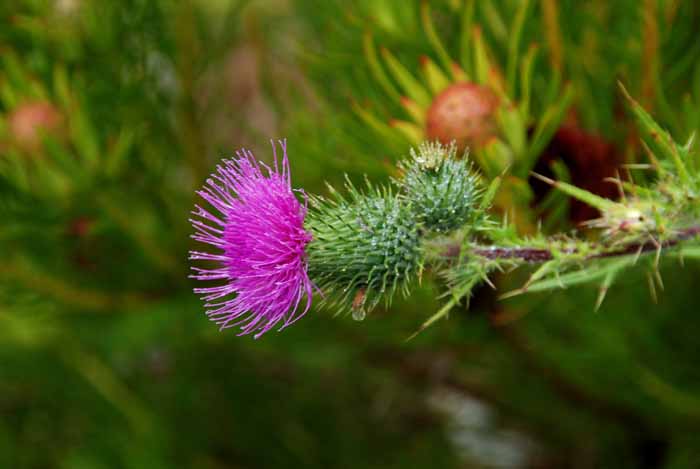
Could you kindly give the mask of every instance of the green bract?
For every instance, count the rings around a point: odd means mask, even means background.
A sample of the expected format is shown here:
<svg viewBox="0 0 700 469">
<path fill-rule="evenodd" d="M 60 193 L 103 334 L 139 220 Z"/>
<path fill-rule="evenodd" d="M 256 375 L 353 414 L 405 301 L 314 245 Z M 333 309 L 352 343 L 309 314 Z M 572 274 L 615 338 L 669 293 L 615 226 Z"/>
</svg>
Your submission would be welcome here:
<svg viewBox="0 0 700 469">
<path fill-rule="evenodd" d="M 402 187 L 402 193 L 416 217 L 428 231 L 445 234 L 461 227 L 469 221 L 478 202 L 480 191 L 480 181 L 466 158 L 457 159 L 455 143 L 448 146 L 438 143 L 424 142 L 418 147 L 418 151 L 411 149 L 411 159 L 402 165 L 406 175 L 399 183 Z"/>
<path fill-rule="evenodd" d="M 373 309 L 383 297 L 388 304 L 398 289 L 406 295 L 411 284 L 415 280 L 422 266 L 422 259 L 417 221 L 414 215 L 389 188 L 369 188 L 364 194 L 348 183 L 348 197 L 344 197 L 332 189 L 332 199 L 312 198 L 307 220 L 307 228 L 312 232 L 313 240 L 308 246 L 308 261 L 310 278 L 321 291 L 325 303 L 337 306 L 338 311 L 353 310 L 355 315 L 361 317 L 366 309 Z"/>
</svg>

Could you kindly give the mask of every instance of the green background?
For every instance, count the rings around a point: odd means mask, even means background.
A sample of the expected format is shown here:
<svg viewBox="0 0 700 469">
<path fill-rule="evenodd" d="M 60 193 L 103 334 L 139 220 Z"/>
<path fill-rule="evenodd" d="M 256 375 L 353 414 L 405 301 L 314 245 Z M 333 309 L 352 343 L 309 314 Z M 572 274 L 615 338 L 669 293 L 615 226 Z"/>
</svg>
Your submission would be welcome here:
<svg viewBox="0 0 700 469">
<path fill-rule="evenodd" d="M 662 267 L 665 289 L 653 304 L 643 269 L 633 270 L 612 288 L 601 310 L 594 314 L 597 288 L 587 286 L 500 302 L 488 287 L 477 290 L 468 311 L 464 305 L 411 341 L 405 339 L 441 306 L 441 283 L 427 275 L 411 297 L 372 312 L 362 323 L 315 308 L 292 328 L 255 340 L 219 330 L 206 319 L 188 276 L 189 216 L 197 189 L 218 161 L 244 145 L 269 162 L 269 139 L 287 137 L 294 185 L 313 193 L 325 193 L 325 181 L 340 186 L 345 173 L 359 184 L 363 173 L 380 182 L 393 174 L 393 162 L 408 153 L 409 143 L 384 139 L 353 113 L 353 102 L 373 107 L 383 119 L 398 112 L 370 74 L 361 46 L 367 30 L 414 71 L 421 55 L 434 55 L 419 19 L 419 2 L 410 1 L 4 0 L 0 10 L 0 468 L 200 468 L 365 467 L 690 468 L 700 466 L 700 322 L 696 297 L 700 265 L 669 260 Z M 542 55 L 536 66 L 536 90 L 544 90 L 559 49 L 561 77 L 575 87 L 577 127 L 631 154 L 639 151 L 630 118 L 625 114 L 616 83 L 620 79 L 681 142 L 700 126 L 700 9 L 694 1 L 563 1 L 534 2 L 524 25 L 522 44 L 538 43 Z M 520 1 L 478 1 L 475 15 L 496 60 L 506 57 L 509 28 Z M 35 102 L 48 103 L 60 122 L 32 143 L 16 137 L 16 114 Z M 461 1 L 430 1 L 448 52 L 458 54 Z M 498 280 L 503 292 L 521 285 L 528 274 L 519 271 Z M 559 35 L 551 36 L 544 4 L 557 4 Z"/>
</svg>

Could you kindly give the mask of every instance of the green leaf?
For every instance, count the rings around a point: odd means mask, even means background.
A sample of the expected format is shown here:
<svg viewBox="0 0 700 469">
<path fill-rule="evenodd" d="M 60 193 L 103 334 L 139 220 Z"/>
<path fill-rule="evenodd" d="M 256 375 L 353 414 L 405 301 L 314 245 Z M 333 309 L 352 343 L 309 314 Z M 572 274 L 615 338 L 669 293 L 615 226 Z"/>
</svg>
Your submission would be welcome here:
<svg viewBox="0 0 700 469">
<path fill-rule="evenodd" d="M 425 109 L 423 108 L 414 101 L 406 97 L 402 97 L 400 101 L 401 105 L 408 114 L 409 114 L 416 124 L 423 126 L 425 122 L 426 114 Z"/>
<path fill-rule="evenodd" d="M 492 180 L 482 197 L 481 203 L 478 209 L 479 213 L 485 213 L 490 208 L 503 180 L 503 176 L 499 175 Z"/>
<path fill-rule="evenodd" d="M 534 63 L 537 55 L 538 47 L 534 44 L 529 47 L 527 52 L 521 63 L 520 90 L 519 110 L 520 110 L 523 120 L 527 123 L 529 119 L 532 82 Z"/>
<path fill-rule="evenodd" d="M 480 84 L 488 84 L 490 80 L 490 76 L 491 66 L 483 39 L 482 31 L 479 27 L 475 27 L 473 34 L 474 46 L 475 51 L 474 64 L 476 80 Z"/>
<path fill-rule="evenodd" d="M 526 149 L 527 129 L 520 110 L 509 104 L 501 107 L 498 113 L 498 120 L 502 131 L 509 145 L 512 149 L 512 152 L 516 155 L 516 159 L 522 156 Z"/>
<path fill-rule="evenodd" d="M 474 14 L 475 0 L 466 0 L 464 4 L 461 21 L 460 41 L 461 59 L 462 66 L 468 74 L 473 74 L 473 67 L 471 51 L 472 33 L 472 27 Z"/>
<path fill-rule="evenodd" d="M 528 150 L 523 160 L 517 162 L 517 167 L 514 174 L 524 178 L 531 171 L 542 152 L 549 143 L 552 137 L 559 128 L 574 97 L 574 91 L 572 85 L 567 85 L 562 95 L 558 101 L 548 109 L 540 119 L 537 125 Z"/>
<path fill-rule="evenodd" d="M 423 331 L 439 320 L 447 316 L 451 309 L 461 302 L 466 297 L 470 295 L 473 289 L 483 278 L 482 272 L 474 271 L 472 275 L 458 287 L 450 290 L 449 294 L 451 298 L 445 305 L 421 325 L 418 330 L 405 340 L 410 341 Z"/>
<path fill-rule="evenodd" d="M 381 48 L 381 54 L 394 77 L 404 90 L 408 96 L 414 100 L 419 104 L 426 107 L 430 105 L 431 99 L 427 91 L 418 81 L 386 48 Z"/>
<path fill-rule="evenodd" d="M 382 137 L 395 142 L 399 140 L 394 130 L 387 124 L 382 121 L 369 111 L 363 108 L 357 103 L 353 102 L 351 106 L 353 110 L 365 123 Z"/>
<path fill-rule="evenodd" d="M 406 138 L 410 142 L 415 145 L 419 145 L 424 139 L 424 133 L 422 128 L 410 122 L 395 119 L 390 122 L 390 126 L 396 130 Z"/>
<path fill-rule="evenodd" d="M 511 27 L 508 45 L 507 74 L 506 73 L 508 95 L 512 97 L 515 93 L 517 65 L 519 56 L 519 49 L 523 26 L 529 10 L 530 4 L 530 0 L 523 0 L 520 5 L 517 11 Z"/>
<path fill-rule="evenodd" d="M 363 39 L 363 48 L 366 60 L 370 68 L 370 72 L 388 95 L 397 102 L 401 97 L 399 91 L 395 88 L 385 73 L 379 61 L 374 44 L 372 36 L 369 32 L 365 32 Z"/>
<path fill-rule="evenodd" d="M 611 272 L 616 273 L 625 268 L 634 264 L 634 256 L 630 255 L 622 258 L 610 261 L 599 261 L 599 263 L 590 265 L 580 270 L 574 271 L 564 274 L 540 280 L 529 285 L 525 291 L 529 293 L 545 291 L 558 288 L 566 288 L 581 284 L 589 283 L 596 280 L 607 277 Z"/>
<path fill-rule="evenodd" d="M 687 169 L 682 159 L 677 146 L 668 132 L 661 128 L 639 103 L 632 98 L 622 83 L 618 83 L 622 92 L 629 103 L 632 111 L 638 121 L 640 129 L 662 156 L 673 163 L 676 169 L 678 176 L 683 184 L 688 184 L 691 180 Z"/>
<path fill-rule="evenodd" d="M 491 178 L 503 173 L 505 169 L 511 166 L 514 158 L 512 149 L 501 140 L 496 138 L 491 140 L 478 151 L 479 162 L 486 174 Z"/>
<path fill-rule="evenodd" d="M 445 69 L 451 71 L 452 60 L 441 41 L 439 36 L 435 30 L 431 16 L 429 3 L 427 1 L 423 1 L 421 8 L 421 18 L 424 29 L 429 42 L 436 52 Z"/>
<path fill-rule="evenodd" d="M 607 199 L 568 183 L 560 181 L 556 181 L 536 173 L 532 173 L 533 176 L 549 184 L 570 196 L 587 204 L 602 211 L 611 210 L 617 208 L 619 204 L 609 199 Z"/>
<path fill-rule="evenodd" d="M 450 85 L 450 80 L 430 58 L 423 56 L 421 59 L 421 69 L 427 83 L 432 93 L 436 95 Z M 453 70 L 452 66 L 449 70 Z"/>
<path fill-rule="evenodd" d="M 126 163 L 126 158 L 128 155 L 135 142 L 136 131 L 132 129 L 122 129 L 118 136 L 116 141 L 110 149 L 106 156 L 106 160 L 104 166 L 104 170 L 107 175 L 111 177 L 117 176 L 125 165 Z"/>
<path fill-rule="evenodd" d="M 98 139 L 96 131 L 91 120 L 80 103 L 76 103 L 71 107 L 70 131 L 71 137 L 78 151 L 80 157 L 91 170 L 97 170 L 99 163 L 100 153 Z"/>
</svg>

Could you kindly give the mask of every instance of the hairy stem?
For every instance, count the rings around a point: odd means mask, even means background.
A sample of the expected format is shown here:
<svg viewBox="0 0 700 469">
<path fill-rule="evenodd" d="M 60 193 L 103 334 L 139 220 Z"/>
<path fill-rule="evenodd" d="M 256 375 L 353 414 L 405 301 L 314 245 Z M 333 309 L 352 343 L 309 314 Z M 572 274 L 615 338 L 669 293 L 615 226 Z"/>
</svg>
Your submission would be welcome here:
<svg viewBox="0 0 700 469">
<path fill-rule="evenodd" d="M 577 248 L 555 250 L 546 248 L 522 247 L 476 246 L 470 249 L 469 254 L 491 260 L 504 260 L 508 259 L 517 260 L 527 263 L 539 263 L 553 260 L 558 255 L 565 254 L 574 255 L 579 252 Z M 679 231 L 675 236 L 663 241 L 656 241 L 650 237 L 648 241 L 640 242 L 633 242 L 616 247 L 602 245 L 600 249 L 586 256 L 584 260 L 618 257 L 629 255 L 634 255 L 658 250 L 662 248 L 674 247 L 680 243 L 700 236 L 700 226 L 693 226 Z M 456 243 L 447 247 L 443 254 L 447 257 L 458 257 L 461 253 L 461 245 Z"/>
</svg>

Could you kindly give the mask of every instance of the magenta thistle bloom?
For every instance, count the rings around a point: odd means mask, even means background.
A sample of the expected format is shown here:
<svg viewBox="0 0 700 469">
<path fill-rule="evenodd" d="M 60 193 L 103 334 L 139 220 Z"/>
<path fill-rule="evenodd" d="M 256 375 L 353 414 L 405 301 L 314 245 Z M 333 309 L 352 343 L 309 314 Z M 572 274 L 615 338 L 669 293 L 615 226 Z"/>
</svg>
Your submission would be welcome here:
<svg viewBox="0 0 700 469">
<path fill-rule="evenodd" d="M 207 315 L 224 329 L 239 326 L 242 332 L 238 335 L 254 333 L 256 339 L 281 322 L 280 331 L 307 313 L 311 303 L 312 285 L 307 273 L 305 248 L 312 236 L 303 228 L 307 209 L 297 199 L 291 186 L 286 140 L 279 140 L 284 154 L 280 167 L 273 141 L 274 165 L 273 169 L 257 161 L 251 151 L 240 149 L 233 160 L 224 160 L 198 194 L 216 210 L 215 214 L 197 205 L 193 213 L 198 219 L 190 220 L 196 231 L 192 238 L 217 248 L 217 253 L 191 251 L 189 259 L 211 261 L 217 265 L 212 268 L 193 267 L 193 278 L 206 281 L 220 281 L 220 285 L 194 289 L 204 300 Z M 298 308 L 305 294 L 307 298 L 303 309 Z"/>
</svg>

